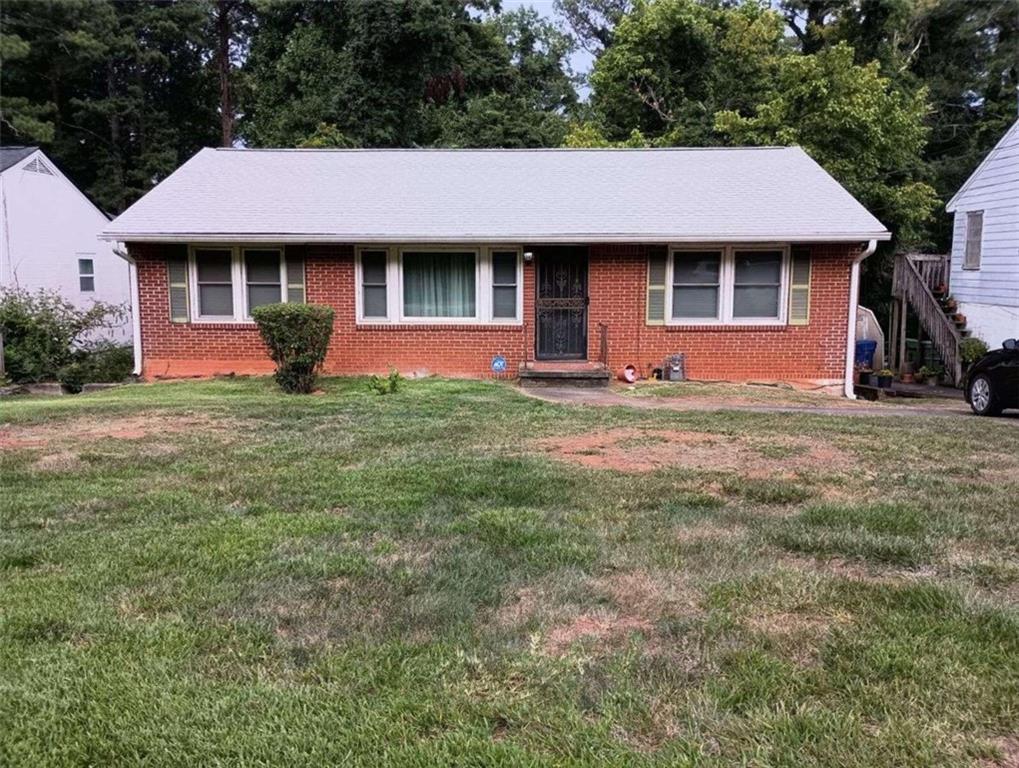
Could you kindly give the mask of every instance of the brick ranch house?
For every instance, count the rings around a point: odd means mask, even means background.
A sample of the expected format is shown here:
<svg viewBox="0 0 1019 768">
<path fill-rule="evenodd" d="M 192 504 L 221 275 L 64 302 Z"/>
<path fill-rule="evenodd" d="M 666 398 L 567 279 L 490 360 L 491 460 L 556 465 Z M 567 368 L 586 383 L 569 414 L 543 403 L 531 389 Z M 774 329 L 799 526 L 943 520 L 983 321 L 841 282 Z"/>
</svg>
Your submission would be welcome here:
<svg viewBox="0 0 1019 768">
<path fill-rule="evenodd" d="M 456 376 L 512 376 L 524 368 L 605 364 L 612 371 L 630 363 L 646 376 L 670 354 L 684 353 L 689 378 L 792 381 L 843 388 L 850 397 L 859 264 L 889 232 L 800 148 L 633 150 L 202 150 L 109 225 L 102 237 L 123 243 L 134 267 L 137 371 L 147 378 L 263 373 L 273 370 L 250 314 L 251 307 L 280 300 L 326 304 L 335 310 L 334 333 L 324 368 L 328 374 L 360 374 L 388 370 Z"/>
</svg>

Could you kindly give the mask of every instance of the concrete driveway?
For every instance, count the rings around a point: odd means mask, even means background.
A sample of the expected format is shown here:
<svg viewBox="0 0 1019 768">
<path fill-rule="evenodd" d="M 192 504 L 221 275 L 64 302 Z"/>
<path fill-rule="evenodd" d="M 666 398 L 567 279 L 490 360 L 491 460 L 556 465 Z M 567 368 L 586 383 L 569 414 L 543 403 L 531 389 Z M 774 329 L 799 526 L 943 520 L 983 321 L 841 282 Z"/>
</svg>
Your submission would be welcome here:
<svg viewBox="0 0 1019 768">
<path fill-rule="evenodd" d="M 706 397 L 695 396 L 689 397 L 649 396 L 622 392 L 614 388 L 541 386 L 520 388 L 524 394 L 542 400 L 553 403 L 643 409 L 660 409 L 676 411 L 709 411 L 730 410 L 760 413 L 802 413 L 822 415 L 847 416 L 977 418 L 964 401 L 956 399 L 935 399 L 916 401 L 910 405 L 897 405 L 847 400 L 832 396 L 828 405 L 829 397 L 818 395 L 818 404 L 804 404 L 746 403 L 735 397 L 714 396 Z M 1019 411 L 1009 411 L 992 421 L 1011 423 L 1019 427 Z"/>
</svg>

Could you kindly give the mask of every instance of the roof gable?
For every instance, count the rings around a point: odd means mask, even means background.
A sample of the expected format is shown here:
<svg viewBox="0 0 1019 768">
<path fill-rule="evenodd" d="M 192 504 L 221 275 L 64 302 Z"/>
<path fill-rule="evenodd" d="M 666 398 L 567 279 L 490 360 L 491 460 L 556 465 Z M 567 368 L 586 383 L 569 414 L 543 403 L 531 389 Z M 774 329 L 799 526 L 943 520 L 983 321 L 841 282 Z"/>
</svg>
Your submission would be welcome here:
<svg viewBox="0 0 1019 768">
<path fill-rule="evenodd" d="M 32 146 L 9 146 L 5 147 L 0 147 L 0 173 L 13 166 L 38 151 L 38 147 Z"/>
<path fill-rule="evenodd" d="M 1005 148 L 1019 142 L 1019 120 L 1017 120 L 1005 133 L 992 149 L 985 157 L 966 181 L 946 205 L 946 212 L 954 212 L 957 208 L 970 188 L 980 177 L 984 171 Z"/>
<path fill-rule="evenodd" d="M 379 242 L 540 242 L 853 241 L 889 238 L 886 228 L 799 147 L 772 148 L 473 150 L 202 150 L 113 222 L 103 235 L 118 240 L 207 240 Z"/>
</svg>

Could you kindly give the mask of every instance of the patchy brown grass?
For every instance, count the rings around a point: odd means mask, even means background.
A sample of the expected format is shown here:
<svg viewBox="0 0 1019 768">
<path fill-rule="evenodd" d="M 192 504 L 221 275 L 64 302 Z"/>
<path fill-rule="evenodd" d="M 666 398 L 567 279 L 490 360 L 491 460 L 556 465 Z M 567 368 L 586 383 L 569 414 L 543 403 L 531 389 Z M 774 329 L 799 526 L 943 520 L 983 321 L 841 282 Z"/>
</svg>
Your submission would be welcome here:
<svg viewBox="0 0 1019 768">
<path fill-rule="evenodd" d="M 796 472 L 808 470 L 830 470 L 834 466 L 846 466 L 855 463 L 853 457 L 834 445 L 821 440 L 789 437 L 745 435 L 734 436 L 682 430 L 645 430 L 633 428 L 617 428 L 586 434 L 547 438 L 537 441 L 536 448 L 559 459 L 598 469 L 608 469 L 633 473 L 649 472 L 663 468 L 678 467 L 699 470 L 738 471 L 749 478 L 793 477 Z"/>
<path fill-rule="evenodd" d="M 978 764 L 981 768 L 1019 768 L 1019 734 L 1011 734 L 996 740 L 993 745 L 994 749 L 998 752 L 998 756 L 981 760 Z"/>
<path fill-rule="evenodd" d="M 550 583 L 533 584 L 519 589 L 494 613 L 494 624 L 501 629 L 519 630 L 534 621 L 545 628 L 538 633 L 538 647 L 543 654 L 557 657 L 566 655 L 576 643 L 583 642 L 596 655 L 619 648 L 635 633 L 641 634 L 653 647 L 656 623 L 667 617 L 699 616 L 701 593 L 680 576 L 670 572 L 641 569 L 583 578 L 576 589 L 566 589 L 567 594 L 588 596 L 583 602 L 564 602 L 559 598 L 567 587 Z"/>
<path fill-rule="evenodd" d="M 102 439 L 137 440 L 151 436 L 195 431 L 208 432 L 236 432 L 236 426 L 227 421 L 209 416 L 184 415 L 145 414 L 144 415 L 100 418 L 79 418 L 65 421 L 23 425 L 0 425 L 0 449 L 45 448 L 51 445 L 93 441 Z"/>
</svg>

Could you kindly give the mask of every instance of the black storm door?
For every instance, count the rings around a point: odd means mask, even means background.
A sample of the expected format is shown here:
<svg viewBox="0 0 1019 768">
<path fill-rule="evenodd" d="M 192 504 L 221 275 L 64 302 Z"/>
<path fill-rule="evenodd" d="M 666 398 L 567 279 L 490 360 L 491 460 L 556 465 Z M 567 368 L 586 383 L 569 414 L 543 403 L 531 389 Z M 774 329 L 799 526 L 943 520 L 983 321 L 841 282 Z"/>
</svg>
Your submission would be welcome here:
<svg viewBox="0 0 1019 768">
<path fill-rule="evenodd" d="M 586 248 L 565 248 L 543 248 L 539 250 L 537 265 L 536 326 L 536 358 L 541 359 L 587 359 L 588 254 Z"/>
</svg>

